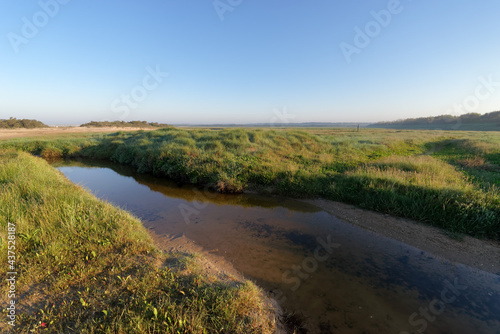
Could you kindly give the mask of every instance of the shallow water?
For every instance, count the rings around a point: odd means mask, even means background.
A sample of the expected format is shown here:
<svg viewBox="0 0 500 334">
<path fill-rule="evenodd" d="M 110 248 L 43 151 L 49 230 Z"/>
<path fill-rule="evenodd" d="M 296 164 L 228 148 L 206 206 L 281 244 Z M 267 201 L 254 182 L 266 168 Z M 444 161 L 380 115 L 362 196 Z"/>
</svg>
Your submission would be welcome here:
<svg viewBox="0 0 500 334">
<path fill-rule="evenodd" d="M 457 263 L 451 263 L 429 253 L 349 224 L 312 205 L 294 200 L 250 194 L 232 195 L 217 194 L 191 187 L 179 187 L 174 183 L 146 175 L 134 173 L 131 169 L 123 166 L 90 162 L 67 162 L 54 165 L 71 181 L 82 185 L 96 195 L 129 211 L 141 218 L 145 226 L 160 235 L 185 236 L 207 250 L 222 256 L 233 264 L 235 268 L 262 287 L 288 311 L 298 314 L 306 323 L 306 333 L 500 333 L 500 275 L 492 274 Z"/>
</svg>

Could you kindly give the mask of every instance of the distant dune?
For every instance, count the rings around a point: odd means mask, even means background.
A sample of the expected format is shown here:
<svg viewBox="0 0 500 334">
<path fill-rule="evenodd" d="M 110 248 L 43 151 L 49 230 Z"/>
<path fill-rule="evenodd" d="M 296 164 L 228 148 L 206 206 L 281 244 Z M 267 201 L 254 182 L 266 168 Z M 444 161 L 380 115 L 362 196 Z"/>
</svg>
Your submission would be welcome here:
<svg viewBox="0 0 500 334">
<path fill-rule="evenodd" d="M 44 128 L 48 127 L 47 125 L 37 120 L 29 119 L 20 119 L 12 118 L 12 117 L 8 119 L 0 119 L 0 129 L 17 129 L 24 128 L 28 129 L 37 128 Z"/>
<path fill-rule="evenodd" d="M 444 115 L 432 117 L 412 118 L 390 122 L 381 122 L 368 125 L 368 127 L 373 128 L 407 129 L 432 130 L 452 130 L 475 131 L 500 131 L 500 111 L 487 113 L 482 115 L 478 113 L 470 113 L 458 116 Z"/>
</svg>

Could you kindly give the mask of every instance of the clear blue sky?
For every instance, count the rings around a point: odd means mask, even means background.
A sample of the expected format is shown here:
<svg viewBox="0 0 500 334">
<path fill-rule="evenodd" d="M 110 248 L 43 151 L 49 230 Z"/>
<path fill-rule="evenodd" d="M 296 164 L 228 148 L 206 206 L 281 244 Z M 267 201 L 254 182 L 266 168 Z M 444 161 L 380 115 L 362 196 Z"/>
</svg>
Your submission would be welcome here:
<svg viewBox="0 0 500 334">
<path fill-rule="evenodd" d="M 374 1 L 329 0 L 219 0 L 217 12 L 213 1 L 175 0 L 130 1 L 66 0 L 17 1 L 5 0 L 0 11 L 0 117 L 36 118 L 50 124 L 78 124 L 92 120 L 143 120 L 176 123 L 304 122 L 309 121 L 354 122 L 387 120 L 462 112 L 452 110 L 454 106 L 468 104 L 466 111 L 483 113 L 500 109 L 500 61 L 500 1 L 428 0 Z M 360 30 L 371 35 L 354 38 Z M 161 71 L 155 80 L 150 71 Z M 379 12 L 379 24 L 371 12 Z M 480 76 L 491 84 L 481 83 Z"/>
</svg>

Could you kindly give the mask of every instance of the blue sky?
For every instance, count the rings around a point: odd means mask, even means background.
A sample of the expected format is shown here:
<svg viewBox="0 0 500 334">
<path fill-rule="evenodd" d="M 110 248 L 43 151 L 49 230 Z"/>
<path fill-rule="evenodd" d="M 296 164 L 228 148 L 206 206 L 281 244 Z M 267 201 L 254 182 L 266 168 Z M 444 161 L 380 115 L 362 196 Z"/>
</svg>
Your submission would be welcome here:
<svg viewBox="0 0 500 334">
<path fill-rule="evenodd" d="M 144 120 L 172 123 L 198 123 L 299 122 L 316 121 L 339 122 L 368 122 L 434 115 L 500 110 L 500 19 L 500 2 L 496 0 L 473 1 L 453 0 L 434 1 L 426 0 L 355 1 L 347 0 L 219 0 L 215 1 L 173 0 L 130 1 L 64 0 L 18 1 L 5 0 L 0 15 L 0 117 L 36 118 L 50 124 L 78 124 L 92 120 Z"/>
</svg>

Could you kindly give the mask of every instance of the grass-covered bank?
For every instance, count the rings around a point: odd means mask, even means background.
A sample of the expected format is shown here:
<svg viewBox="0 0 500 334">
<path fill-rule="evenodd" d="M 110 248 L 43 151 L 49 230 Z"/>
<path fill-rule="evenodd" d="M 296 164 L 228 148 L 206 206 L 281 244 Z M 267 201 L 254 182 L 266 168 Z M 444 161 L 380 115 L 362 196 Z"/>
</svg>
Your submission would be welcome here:
<svg viewBox="0 0 500 334">
<path fill-rule="evenodd" d="M 155 131 L 131 133 L 122 132 L 92 137 L 30 140 L 24 139 L 5 141 L 0 146 L 20 149 L 49 158 L 75 156 L 107 160 L 132 166 L 139 171 L 203 186 L 208 185 L 221 192 L 240 192 L 248 189 L 299 197 L 318 197 L 351 203 L 366 208 L 419 220 L 455 232 L 496 239 L 500 239 L 500 194 L 499 190 L 500 156 L 500 135 L 496 132 L 485 133 L 455 132 L 364 130 L 357 133 L 351 130 L 315 129 L 300 131 L 289 129 L 272 130 L 252 129 L 181 129 L 169 128 Z"/>
<path fill-rule="evenodd" d="M 101 201 L 68 180 L 43 160 L 22 152 L 0 151 L 0 260 L 6 270 L 8 261 L 8 223 L 15 224 L 16 234 L 15 244 L 17 280 L 14 299 L 16 303 L 16 333 L 42 332 L 61 333 L 75 332 L 86 333 L 274 333 L 270 306 L 260 290 L 251 283 L 232 280 L 222 281 L 198 267 L 197 257 L 178 254 L 165 254 L 154 247 L 149 235 L 138 220 L 126 212 Z M 6 284 L 1 286 L 1 300 L 3 310 L 9 301 Z M 2 332 L 14 331 L 7 323 L 7 316 L 4 310 L 0 324 Z"/>
</svg>

